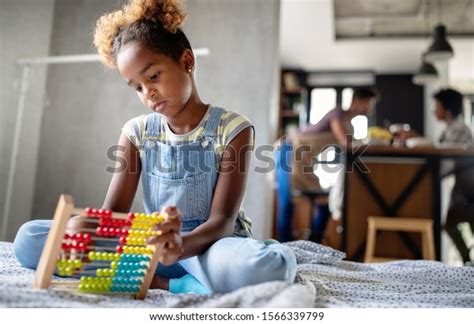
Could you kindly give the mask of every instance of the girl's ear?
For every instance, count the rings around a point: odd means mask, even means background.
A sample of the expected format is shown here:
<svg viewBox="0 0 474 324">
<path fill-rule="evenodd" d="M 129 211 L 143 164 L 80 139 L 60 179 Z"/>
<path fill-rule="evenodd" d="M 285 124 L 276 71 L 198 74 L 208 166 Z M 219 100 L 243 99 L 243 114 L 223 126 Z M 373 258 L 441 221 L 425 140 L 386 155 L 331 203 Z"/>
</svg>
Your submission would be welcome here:
<svg viewBox="0 0 474 324">
<path fill-rule="evenodd" d="M 180 61 L 180 65 L 184 68 L 187 73 L 191 73 L 194 71 L 195 65 L 195 59 L 193 54 L 191 50 L 187 49 L 185 49 L 181 57 Z"/>
</svg>

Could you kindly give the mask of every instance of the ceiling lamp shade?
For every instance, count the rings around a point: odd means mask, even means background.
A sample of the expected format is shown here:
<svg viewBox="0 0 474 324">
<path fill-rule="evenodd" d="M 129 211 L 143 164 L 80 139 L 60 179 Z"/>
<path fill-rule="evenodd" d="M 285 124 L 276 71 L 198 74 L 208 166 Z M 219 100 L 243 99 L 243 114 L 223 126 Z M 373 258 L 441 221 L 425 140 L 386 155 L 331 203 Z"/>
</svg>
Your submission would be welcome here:
<svg viewBox="0 0 474 324">
<path fill-rule="evenodd" d="M 438 61 L 448 60 L 454 56 L 454 52 L 452 47 L 448 42 L 446 36 L 446 27 L 440 24 L 434 28 L 433 37 L 434 38 L 433 42 L 429 48 L 427 53 L 425 54 L 425 58 L 427 62 L 432 63 Z"/>
<path fill-rule="evenodd" d="M 426 62 L 425 58 L 426 56 L 426 52 L 423 56 L 423 60 L 421 66 L 417 72 L 413 77 L 412 82 L 417 85 L 425 85 L 434 82 L 438 80 L 438 73 L 435 67 L 431 64 L 427 62 Z"/>
</svg>

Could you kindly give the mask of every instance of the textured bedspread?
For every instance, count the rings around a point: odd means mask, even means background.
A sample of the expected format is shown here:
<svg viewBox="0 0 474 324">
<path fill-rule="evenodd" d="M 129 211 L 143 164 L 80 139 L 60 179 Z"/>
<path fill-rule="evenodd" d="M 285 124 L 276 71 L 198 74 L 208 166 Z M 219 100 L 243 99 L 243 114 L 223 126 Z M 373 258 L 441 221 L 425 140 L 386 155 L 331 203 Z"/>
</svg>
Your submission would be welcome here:
<svg viewBox="0 0 474 324">
<path fill-rule="evenodd" d="M 0 242 L 0 307 L 211 307 L 392 307 L 474 307 L 474 268 L 468 267 L 459 268 L 447 267 L 441 263 L 428 261 L 404 261 L 381 264 L 365 264 L 343 261 L 344 253 L 307 241 L 286 243 L 295 251 L 298 262 L 298 275 L 294 284 L 282 282 L 270 282 L 242 288 L 229 294 L 195 295 L 189 294 L 175 295 L 159 290 L 150 290 L 145 302 L 127 298 L 54 291 L 50 290 L 35 290 L 31 289 L 34 271 L 20 267 L 13 254 L 11 243 Z"/>
</svg>

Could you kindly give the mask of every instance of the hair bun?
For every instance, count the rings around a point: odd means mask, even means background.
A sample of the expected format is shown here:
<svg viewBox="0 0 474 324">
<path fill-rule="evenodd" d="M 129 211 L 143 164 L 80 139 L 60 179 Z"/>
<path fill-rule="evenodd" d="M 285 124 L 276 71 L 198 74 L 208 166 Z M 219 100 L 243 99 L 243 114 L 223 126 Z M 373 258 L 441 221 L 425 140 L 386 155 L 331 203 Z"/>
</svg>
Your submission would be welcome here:
<svg viewBox="0 0 474 324">
<path fill-rule="evenodd" d="M 114 68 L 116 64 L 114 54 L 114 42 L 116 37 L 121 31 L 137 21 L 152 21 L 155 23 L 160 22 L 165 30 L 171 33 L 175 33 L 185 22 L 187 15 L 181 3 L 181 0 L 130 0 L 122 9 L 103 15 L 97 22 L 94 37 L 94 42 L 103 63 L 109 67 Z"/>
<path fill-rule="evenodd" d="M 154 22 L 160 21 L 165 29 L 173 33 L 184 24 L 187 15 L 182 5 L 180 0 L 132 0 L 124 7 L 123 11 L 127 21 L 132 22 L 143 19 L 146 20 L 150 20 Z"/>
</svg>

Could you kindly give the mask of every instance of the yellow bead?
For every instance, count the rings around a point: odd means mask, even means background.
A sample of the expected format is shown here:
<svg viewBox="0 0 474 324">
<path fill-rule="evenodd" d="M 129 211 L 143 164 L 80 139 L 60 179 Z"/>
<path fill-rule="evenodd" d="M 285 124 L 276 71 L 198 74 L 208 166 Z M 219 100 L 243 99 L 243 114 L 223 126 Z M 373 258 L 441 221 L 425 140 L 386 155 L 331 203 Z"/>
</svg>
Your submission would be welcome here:
<svg viewBox="0 0 474 324">
<path fill-rule="evenodd" d="M 119 261 L 121 257 L 122 256 L 118 253 L 115 253 L 113 256 L 113 261 Z"/>
<path fill-rule="evenodd" d="M 78 259 L 73 261 L 75 262 L 73 263 L 74 267 L 79 268 L 83 267 L 82 266 L 82 264 L 81 260 Z"/>
</svg>

